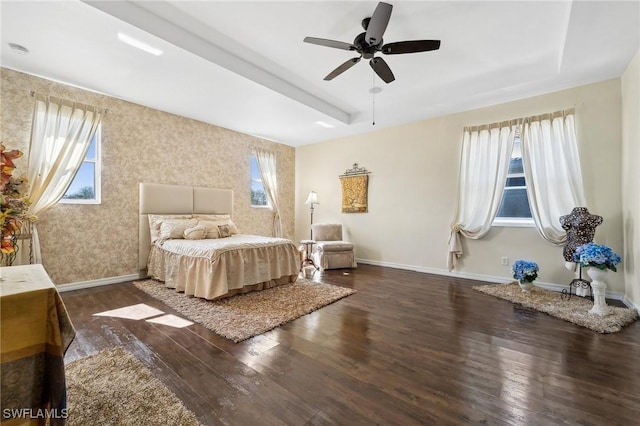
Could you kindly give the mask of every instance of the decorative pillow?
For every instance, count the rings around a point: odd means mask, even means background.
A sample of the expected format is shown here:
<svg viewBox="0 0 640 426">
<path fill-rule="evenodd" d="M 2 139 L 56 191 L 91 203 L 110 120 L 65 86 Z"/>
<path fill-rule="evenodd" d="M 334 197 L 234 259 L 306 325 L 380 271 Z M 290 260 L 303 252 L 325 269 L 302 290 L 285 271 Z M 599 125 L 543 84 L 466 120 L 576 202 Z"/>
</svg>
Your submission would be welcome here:
<svg viewBox="0 0 640 426">
<path fill-rule="evenodd" d="M 237 227 L 234 222 L 230 219 L 227 221 L 226 221 L 225 225 L 228 225 L 232 236 L 233 235 L 239 234 L 239 231 Z"/>
<path fill-rule="evenodd" d="M 231 232 L 231 227 L 228 225 L 217 225 L 218 229 L 220 238 L 230 237 L 232 235 Z"/>
<path fill-rule="evenodd" d="M 149 214 L 148 217 L 150 229 L 151 242 L 153 243 L 160 238 L 160 228 L 162 220 L 171 219 L 188 219 L 193 216 L 189 214 L 175 215 L 165 215 Z"/>
<path fill-rule="evenodd" d="M 197 225 L 191 228 L 188 228 L 185 230 L 183 235 L 185 239 L 192 240 L 196 240 L 203 239 L 205 238 L 207 234 L 207 230 L 205 226 L 201 225 Z"/>
<path fill-rule="evenodd" d="M 219 221 L 230 220 L 231 218 L 230 214 L 195 214 L 194 217 L 200 220 Z"/>
<path fill-rule="evenodd" d="M 159 237 L 164 240 L 169 239 L 183 239 L 185 230 L 193 227 L 197 225 L 197 219 L 166 219 L 161 222 L 160 229 Z"/>
<path fill-rule="evenodd" d="M 199 220 L 198 225 L 204 226 L 207 232 L 205 238 L 210 239 L 215 239 L 219 238 L 218 222 L 210 221 Z"/>
<path fill-rule="evenodd" d="M 217 225 L 229 225 L 232 235 L 238 234 L 239 232 L 236 226 L 232 220 L 230 214 L 196 214 L 195 216 L 198 220 L 205 221 L 217 222 Z"/>
</svg>

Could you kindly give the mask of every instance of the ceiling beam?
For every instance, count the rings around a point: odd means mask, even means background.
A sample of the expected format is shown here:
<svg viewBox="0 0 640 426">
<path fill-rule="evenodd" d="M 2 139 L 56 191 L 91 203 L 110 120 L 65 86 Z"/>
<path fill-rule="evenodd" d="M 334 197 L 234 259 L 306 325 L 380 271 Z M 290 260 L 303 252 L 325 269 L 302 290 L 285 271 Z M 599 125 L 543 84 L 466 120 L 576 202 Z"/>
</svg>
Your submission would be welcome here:
<svg viewBox="0 0 640 426">
<path fill-rule="evenodd" d="M 222 48 L 210 40 L 212 31 L 202 23 L 178 10 L 167 2 L 160 2 L 104 1 L 83 0 L 83 2 L 185 50 L 241 76 L 346 124 L 350 124 L 351 120 L 350 114 L 262 68 Z M 226 39 L 225 44 L 233 47 L 233 41 Z M 237 46 L 241 51 L 247 48 L 242 46 Z"/>
</svg>

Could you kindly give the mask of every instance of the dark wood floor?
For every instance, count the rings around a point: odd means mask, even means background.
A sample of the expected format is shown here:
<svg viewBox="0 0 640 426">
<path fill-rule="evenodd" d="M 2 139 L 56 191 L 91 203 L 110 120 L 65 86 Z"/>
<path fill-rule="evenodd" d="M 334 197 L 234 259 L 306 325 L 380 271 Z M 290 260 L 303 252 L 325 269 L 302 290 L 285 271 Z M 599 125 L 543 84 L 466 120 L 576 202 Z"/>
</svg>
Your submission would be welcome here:
<svg viewBox="0 0 640 426">
<path fill-rule="evenodd" d="M 358 289 L 357 293 L 272 331 L 236 344 L 197 324 L 181 329 L 138 321 L 91 316 L 95 313 L 143 302 L 169 313 L 178 314 L 128 283 L 61 293 L 78 333 L 66 356 L 66 362 L 121 344 L 150 368 L 206 425 L 305 425 L 328 424 L 351 425 L 439 425 L 443 424 L 540 425 L 563 424 L 600 425 L 631 425 L 640 423 L 640 322 L 636 321 L 619 333 L 602 335 L 561 320 L 474 291 L 470 288 L 480 282 L 372 266 L 364 265 L 346 275 L 339 269 L 316 275 L 315 280 Z"/>
</svg>

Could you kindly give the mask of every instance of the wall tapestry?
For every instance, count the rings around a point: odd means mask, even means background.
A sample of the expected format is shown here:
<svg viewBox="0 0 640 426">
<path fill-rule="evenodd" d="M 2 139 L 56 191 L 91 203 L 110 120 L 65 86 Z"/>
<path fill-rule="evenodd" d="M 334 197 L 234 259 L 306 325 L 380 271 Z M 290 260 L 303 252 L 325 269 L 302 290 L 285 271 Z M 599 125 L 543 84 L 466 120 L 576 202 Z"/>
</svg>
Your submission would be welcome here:
<svg viewBox="0 0 640 426">
<path fill-rule="evenodd" d="M 339 176 L 342 188 L 342 213 L 364 213 L 368 212 L 368 176 L 369 172 L 364 168 L 360 168 L 357 163 L 354 163 L 353 168 L 346 170 L 344 174 Z"/>
</svg>

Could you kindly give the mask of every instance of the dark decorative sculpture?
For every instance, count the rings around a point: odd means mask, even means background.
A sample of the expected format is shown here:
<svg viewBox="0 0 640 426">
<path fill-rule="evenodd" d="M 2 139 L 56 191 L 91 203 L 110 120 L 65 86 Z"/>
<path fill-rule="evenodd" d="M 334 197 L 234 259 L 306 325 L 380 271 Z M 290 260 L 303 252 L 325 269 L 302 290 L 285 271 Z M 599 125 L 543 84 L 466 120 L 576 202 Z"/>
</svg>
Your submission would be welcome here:
<svg viewBox="0 0 640 426">
<path fill-rule="evenodd" d="M 576 272 L 575 277 L 569 286 L 569 291 L 565 290 L 562 291 L 562 298 L 567 297 L 571 298 L 571 289 L 575 287 L 577 296 L 588 296 L 590 288 L 590 282 L 582 279 L 582 268 L 574 262 L 573 257 L 575 252 L 578 247 L 593 241 L 595 232 L 595 228 L 603 222 L 603 217 L 590 214 L 587 208 L 583 207 L 575 207 L 569 215 L 561 216 L 560 221 L 562 228 L 566 231 L 567 237 L 567 241 L 563 251 L 566 269 Z"/>
<path fill-rule="evenodd" d="M 573 256 L 577 247 L 593 241 L 595 232 L 595 228 L 603 222 L 603 217 L 590 214 L 586 207 L 575 207 L 569 215 L 561 216 L 560 221 L 562 228 L 567 232 L 567 241 L 563 251 L 564 258 L 568 262 L 573 262 Z"/>
</svg>

